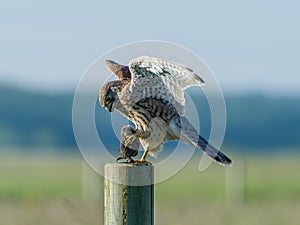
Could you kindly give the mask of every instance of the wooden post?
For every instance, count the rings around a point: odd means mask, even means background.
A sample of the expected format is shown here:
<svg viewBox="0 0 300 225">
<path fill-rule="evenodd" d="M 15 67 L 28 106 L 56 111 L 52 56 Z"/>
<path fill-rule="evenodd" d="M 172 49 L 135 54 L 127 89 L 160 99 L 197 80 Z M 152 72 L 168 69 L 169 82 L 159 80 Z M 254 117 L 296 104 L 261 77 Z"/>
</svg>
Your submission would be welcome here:
<svg viewBox="0 0 300 225">
<path fill-rule="evenodd" d="M 154 203 L 153 166 L 144 164 L 113 163 L 105 165 L 105 175 L 104 194 L 105 198 L 104 223 L 106 225 L 154 225 Z"/>
</svg>

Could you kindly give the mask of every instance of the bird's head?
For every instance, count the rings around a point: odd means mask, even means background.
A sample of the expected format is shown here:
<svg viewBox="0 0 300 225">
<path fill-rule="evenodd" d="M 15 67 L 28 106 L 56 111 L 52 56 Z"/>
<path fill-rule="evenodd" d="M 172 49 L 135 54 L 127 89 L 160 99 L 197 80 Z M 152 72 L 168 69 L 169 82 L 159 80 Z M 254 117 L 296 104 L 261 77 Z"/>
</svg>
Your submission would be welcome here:
<svg viewBox="0 0 300 225">
<path fill-rule="evenodd" d="M 102 87 L 99 94 L 99 101 L 101 106 L 106 109 L 110 112 L 113 112 L 115 103 L 119 98 L 117 93 L 121 91 L 123 84 L 122 86 L 121 81 L 112 81 L 110 82 L 109 82 Z"/>
</svg>

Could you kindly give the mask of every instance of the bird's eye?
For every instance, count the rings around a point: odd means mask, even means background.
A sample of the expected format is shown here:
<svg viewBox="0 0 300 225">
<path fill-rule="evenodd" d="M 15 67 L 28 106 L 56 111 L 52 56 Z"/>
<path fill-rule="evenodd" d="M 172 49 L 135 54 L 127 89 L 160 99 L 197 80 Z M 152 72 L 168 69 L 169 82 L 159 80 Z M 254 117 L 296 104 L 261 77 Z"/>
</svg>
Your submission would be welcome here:
<svg viewBox="0 0 300 225">
<path fill-rule="evenodd" d="M 112 97 L 108 95 L 105 99 L 106 104 L 107 103 L 110 103 L 112 101 Z"/>
</svg>

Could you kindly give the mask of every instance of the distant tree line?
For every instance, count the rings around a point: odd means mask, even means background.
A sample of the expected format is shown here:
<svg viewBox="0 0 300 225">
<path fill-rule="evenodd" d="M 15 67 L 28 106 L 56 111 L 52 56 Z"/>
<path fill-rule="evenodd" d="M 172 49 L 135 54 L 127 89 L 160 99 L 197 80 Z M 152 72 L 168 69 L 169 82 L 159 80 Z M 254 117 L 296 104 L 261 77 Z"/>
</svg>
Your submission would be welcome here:
<svg viewBox="0 0 300 225">
<path fill-rule="evenodd" d="M 72 109 L 73 93 L 61 93 L 59 94 L 39 93 L 7 87 L 0 87 L 0 94 L 1 105 L 0 112 L 0 146 L 2 149 L 6 147 L 20 147 L 26 149 L 36 147 L 52 147 L 73 148 L 77 145 L 73 135 L 72 124 Z M 227 118 L 227 128 L 224 143 L 224 147 L 235 149 L 243 149 L 246 151 L 260 149 L 272 150 L 277 149 L 296 149 L 300 147 L 300 98 L 282 97 L 268 97 L 260 95 L 250 95 L 246 96 L 226 96 Z M 102 109 L 96 103 L 96 111 L 95 118 L 101 139 L 108 147 L 118 148 L 118 140 L 112 129 L 109 113 Z M 207 101 L 203 96 L 191 92 L 191 96 L 196 104 L 200 120 L 201 132 L 208 138 L 211 126 L 210 121 L 210 113 Z"/>
</svg>

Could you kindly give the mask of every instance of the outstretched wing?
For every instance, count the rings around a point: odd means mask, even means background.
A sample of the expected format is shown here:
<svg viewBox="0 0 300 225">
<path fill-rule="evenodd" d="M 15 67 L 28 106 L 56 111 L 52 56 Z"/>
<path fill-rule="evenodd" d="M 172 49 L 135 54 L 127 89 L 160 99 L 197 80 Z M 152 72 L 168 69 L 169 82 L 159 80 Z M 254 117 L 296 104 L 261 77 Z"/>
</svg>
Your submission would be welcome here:
<svg viewBox="0 0 300 225">
<path fill-rule="evenodd" d="M 119 79 L 120 80 L 127 79 L 131 79 L 131 75 L 128 66 L 125 66 L 117 63 L 111 60 L 105 60 L 104 64 L 106 68 L 115 74 Z"/>
<path fill-rule="evenodd" d="M 152 91 L 148 91 L 149 87 L 159 87 L 163 89 L 166 87 L 167 91 L 171 94 L 174 99 L 176 108 L 181 115 L 184 113 L 185 99 L 183 90 L 191 86 L 199 86 L 204 84 L 204 82 L 198 75 L 193 72 L 193 70 L 183 65 L 170 61 L 163 59 L 153 57 L 145 56 L 141 56 L 130 61 L 129 66 L 128 66 L 131 73 L 131 84 L 132 88 L 136 88 L 145 93 L 146 97 L 150 97 L 160 99 L 168 97 L 161 94 L 163 90 L 158 90 Z"/>
</svg>

